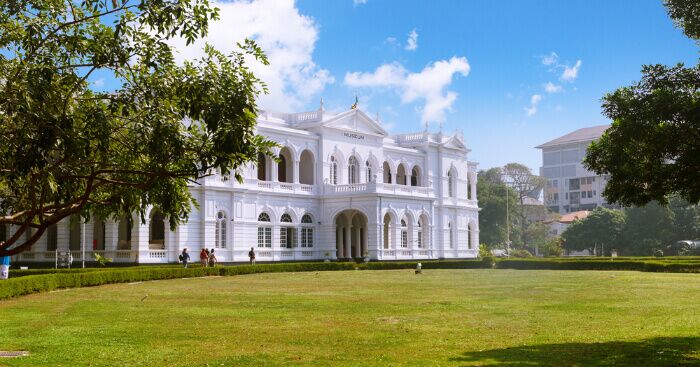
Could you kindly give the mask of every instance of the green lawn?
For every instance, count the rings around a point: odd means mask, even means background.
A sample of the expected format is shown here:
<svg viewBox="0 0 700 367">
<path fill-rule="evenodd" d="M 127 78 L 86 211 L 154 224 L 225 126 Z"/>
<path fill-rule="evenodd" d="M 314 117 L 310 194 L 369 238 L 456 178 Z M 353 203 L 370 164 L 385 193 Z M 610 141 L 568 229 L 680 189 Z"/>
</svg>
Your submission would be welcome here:
<svg viewBox="0 0 700 367">
<path fill-rule="evenodd" d="M 257 366 L 306 365 L 320 366 L 401 365 L 426 366 L 581 366 L 614 365 L 657 366 L 700 365 L 700 274 L 583 271 L 429 270 L 419 277 L 407 270 L 300 273 L 279 273 L 158 281 L 135 284 L 121 284 L 37 294 L 0 302 L 0 350 L 29 350 L 32 356 L 13 359 L 0 359 L 0 366 L 48 365 L 53 366 Z"/>
</svg>

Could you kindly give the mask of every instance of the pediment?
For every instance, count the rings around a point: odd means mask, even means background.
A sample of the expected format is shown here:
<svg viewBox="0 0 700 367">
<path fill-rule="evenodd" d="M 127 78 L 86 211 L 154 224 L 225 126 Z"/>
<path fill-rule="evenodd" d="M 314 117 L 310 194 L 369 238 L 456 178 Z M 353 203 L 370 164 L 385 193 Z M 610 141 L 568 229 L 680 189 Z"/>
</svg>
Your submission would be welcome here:
<svg viewBox="0 0 700 367">
<path fill-rule="evenodd" d="M 456 137 L 457 136 L 453 136 L 443 143 L 444 147 L 458 150 L 467 151 L 468 151 L 468 149 L 461 140 Z"/>
<path fill-rule="evenodd" d="M 388 135 L 387 131 L 383 129 L 379 123 L 365 114 L 364 112 L 358 109 L 353 109 L 337 115 L 322 124 L 322 126 L 357 133 L 384 136 Z"/>
</svg>

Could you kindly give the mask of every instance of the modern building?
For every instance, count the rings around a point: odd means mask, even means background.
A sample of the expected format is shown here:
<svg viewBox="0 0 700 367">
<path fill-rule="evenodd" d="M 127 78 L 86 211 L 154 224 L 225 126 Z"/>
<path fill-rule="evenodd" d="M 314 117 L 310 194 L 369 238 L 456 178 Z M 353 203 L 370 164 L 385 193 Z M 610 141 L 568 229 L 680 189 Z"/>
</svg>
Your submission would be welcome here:
<svg viewBox="0 0 700 367">
<path fill-rule="evenodd" d="M 136 215 L 117 221 L 93 221 L 84 225 L 77 220 L 65 220 L 54 227 L 30 251 L 20 255 L 20 261 L 53 261 L 57 251 L 70 251 L 74 259 L 79 261 L 84 243 L 88 248 L 85 257 L 91 260 L 95 251 L 119 262 L 157 263 L 175 262 L 183 248 L 188 248 L 194 260 L 201 247 L 214 248 L 220 262 L 247 261 L 250 248 L 255 248 L 258 261 L 296 261 L 369 257 L 378 260 L 473 258 L 477 256 L 479 239 L 476 181 L 477 163 L 468 160 L 469 151 L 461 134 L 448 135 L 426 131 L 390 136 L 377 120 L 355 108 L 336 114 L 324 111 L 322 106 L 316 111 L 297 113 L 278 113 L 262 111 L 258 119 L 257 132 L 278 143 L 277 161 L 262 155 L 257 162 L 240 168 L 244 179 L 242 184 L 229 177 L 213 174 L 190 188 L 199 205 L 199 210 L 194 208 L 187 223 L 171 231 L 166 217 L 151 209 L 144 224 Z"/>
<path fill-rule="evenodd" d="M 611 207 L 602 195 L 609 176 L 600 176 L 586 169 L 582 163 L 590 143 L 598 139 L 610 125 L 601 125 L 577 130 L 535 147 L 542 150 L 542 166 L 539 174 L 547 179 L 544 194 L 545 205 L 552 211 L 562 214 L 586 210 L 592 210 L 598 206 Z"/>
</svg>

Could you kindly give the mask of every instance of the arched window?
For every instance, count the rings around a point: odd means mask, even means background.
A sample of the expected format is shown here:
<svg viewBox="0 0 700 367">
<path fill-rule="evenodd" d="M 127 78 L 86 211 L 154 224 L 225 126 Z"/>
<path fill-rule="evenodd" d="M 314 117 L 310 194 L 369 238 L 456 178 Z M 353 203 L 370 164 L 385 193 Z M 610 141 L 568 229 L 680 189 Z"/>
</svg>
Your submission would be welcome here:
<svg viewBox="0 0 700 367">
<path fill-rule="evenodd" d="M 278 182 L 293 183 L 293 155 L 288 147 L 285 147 L 280 150 L 279 154 L 278 171 Z"/>
<path fill-rule="evenodd" d="M 383 164 L 383 182 L 389 184 L 393 183 L 392 182 L 392 177 L 391 168 L 388 162 L 385 161 Z"/>
<path fill-rule="evenodd" d="M 372 169 L 372 167 L 369 161 L 366 161 L 366 182 L 369 183 L 374 181 Z"/>
<path fill-rule="evenodd" d="M 404 217 L 401 221 L 401 247 L 403 248 L 407 248 L 408 246 L 408 227 L 405 219 Z"/>
<path fill-rule="evenodd" d="M 383 220 L 384 228 L 384 246 L 383 244 L 384 249 L 389 249 L 390 247 L 392 234 L 391 236 L 391 218 L 389 214 L 390 213 L 386 213 L 384 217 L 384 222 Z"/>
<path fill-rule="evenodd" d="M 118 250 L 131 250 L 131 242 L 133 221 L 130 215 L 126 215 L 119 221 L 118 236 L 118 241 L 117 246 Z"/>
<path fill-rule="evenodd" d="M 266 156 L 262 153 L 258 153 L 257 166 L 257 176 L 258 180 L 262 181 L 266 181 L 268 180 L 267 169 L 267 160 Z"/>
<path fill-rule="evenodd" d="M 399 164 L 396 175 L 396 183 L 400 185 L 405 185 L 407 184 L 406 175 L 406 169 L 404 164 Z"/>
<path fill-rule="evenodd" d="M 348 161 L 348 183 L 350 184 L 354 184 L 359 183 L 359 163 L 355 156 L 351 156 Z"/>
<path fill-rule="evenodd" d="M 418 167 L 416 165 L 414 168 L 413 166 L 411 177 L 411 186 L 419 186 L 420 184 L 420 171 Z"/>
<path fill-rule="evenodd" d="M 448 173 L 448 197 L 454 197 L 454 175 L 452 171 L 450 170 Z"/>
<path fill-rule="evenodd" d="M 285 213 L 281 216 L 280 221 L 281 225 L 280 230 L 280 248 L 291 248 L 296 247 L 295 238 L 295 228 L 287 224 L 292 224 L 292 219 L 290 215 Z"/>
<path fill-rule="evenodd" d="M 454 248 L 453 239 L 454 237 L 452 224 L 450 223 L 448 223 L 449 233 L 449 240 L 448 238 L 449 247 L 450 249 Z"/>
<path fill-rule="evenodd" d="M 299 181 L 301 184 L 314 185 L 314 159 L 313 155 L 310 150 L 306 149 L 302 153 L 300 157 L 299 168 Z"/>
<path fill-rule="evenodd" d="M 48 227 L 47 232 L 47 251 L 56 251 L 57 249 L 57 224 L 53 224 Z M 0 230 L 5 227 L 1 225 L 0 225 Z"/>
<path fill-rule="evenodd" d="M 301 224 L 301 248 L 309 248 L 313 247 L 314 239 L 313 232 L 314 230 L 312 226 L 313 224 L 313 218 L 308 214 L 302 215 Z"/>
<path fill-rule="evenodd" d="M 219 211 L 216 216 L 215 237 L 215 248 L 219 248 L 226 249 L 226 240 L 227 224 L 226 215 L 223 211 Z"/>
<path fill-rule="evenodd" d="M 271 248 L 272 229 L 270 225 L 270 218 L 268 214 L 263 212 L 259 215 L 258 220 L 259 224 L 258 225 L 258 239 L 257 248 Z"/>
<path fill-rule="evenodd" d="M 423 248 L 423 242 L 424 244 L 423 237 L 423 221 L 421 217 L 418 222 L 417 239 L 417 247 L 419 248 Z"/>
<path fill-rule="evenodd" d="M 468 225 L 468 240 L 467 238 L 468 244 L 468 249 L 474 249 L 474 243 L 475 239 L 472 237 L 475 235 L 474 228 L 474 224 L 470 222 Z"/>
<path fill-rule="evenodd" d="M 165 237 L 165 223 L 164 225 L 165 218 L 159 211 L 155 211 L 151 218 L 150 225 L 150 232 L 149 239 L 150 249 L 165 249 L 164 239 Z"/>
<path fill-rule="evenodd" d="M 330 170 L 330 184 L 335 185 L 337 185 L 338 179 L 338 164 L 334 156 L 331 156 L 330 161 L 331 159 Z"/>
</svg>

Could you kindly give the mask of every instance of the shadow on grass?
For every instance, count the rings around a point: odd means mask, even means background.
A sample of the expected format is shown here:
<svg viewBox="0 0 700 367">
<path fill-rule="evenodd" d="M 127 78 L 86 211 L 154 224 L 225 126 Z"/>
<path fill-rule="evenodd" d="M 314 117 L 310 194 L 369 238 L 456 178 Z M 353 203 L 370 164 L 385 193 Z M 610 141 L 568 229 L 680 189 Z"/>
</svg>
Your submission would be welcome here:
<svg viewBox="0 0 700 367">
<path fill-rule="evenodd" d="M 459 357 L 451 358 L 452 362 L 461 362 L 463 366 L 616 366 L 700 366 L 700 337 L 661 337 L 637 341 L 616 341 L 597 343 L 570 343 L 523 346 L 483 351 L 467 352 Z"/>
</svg>

